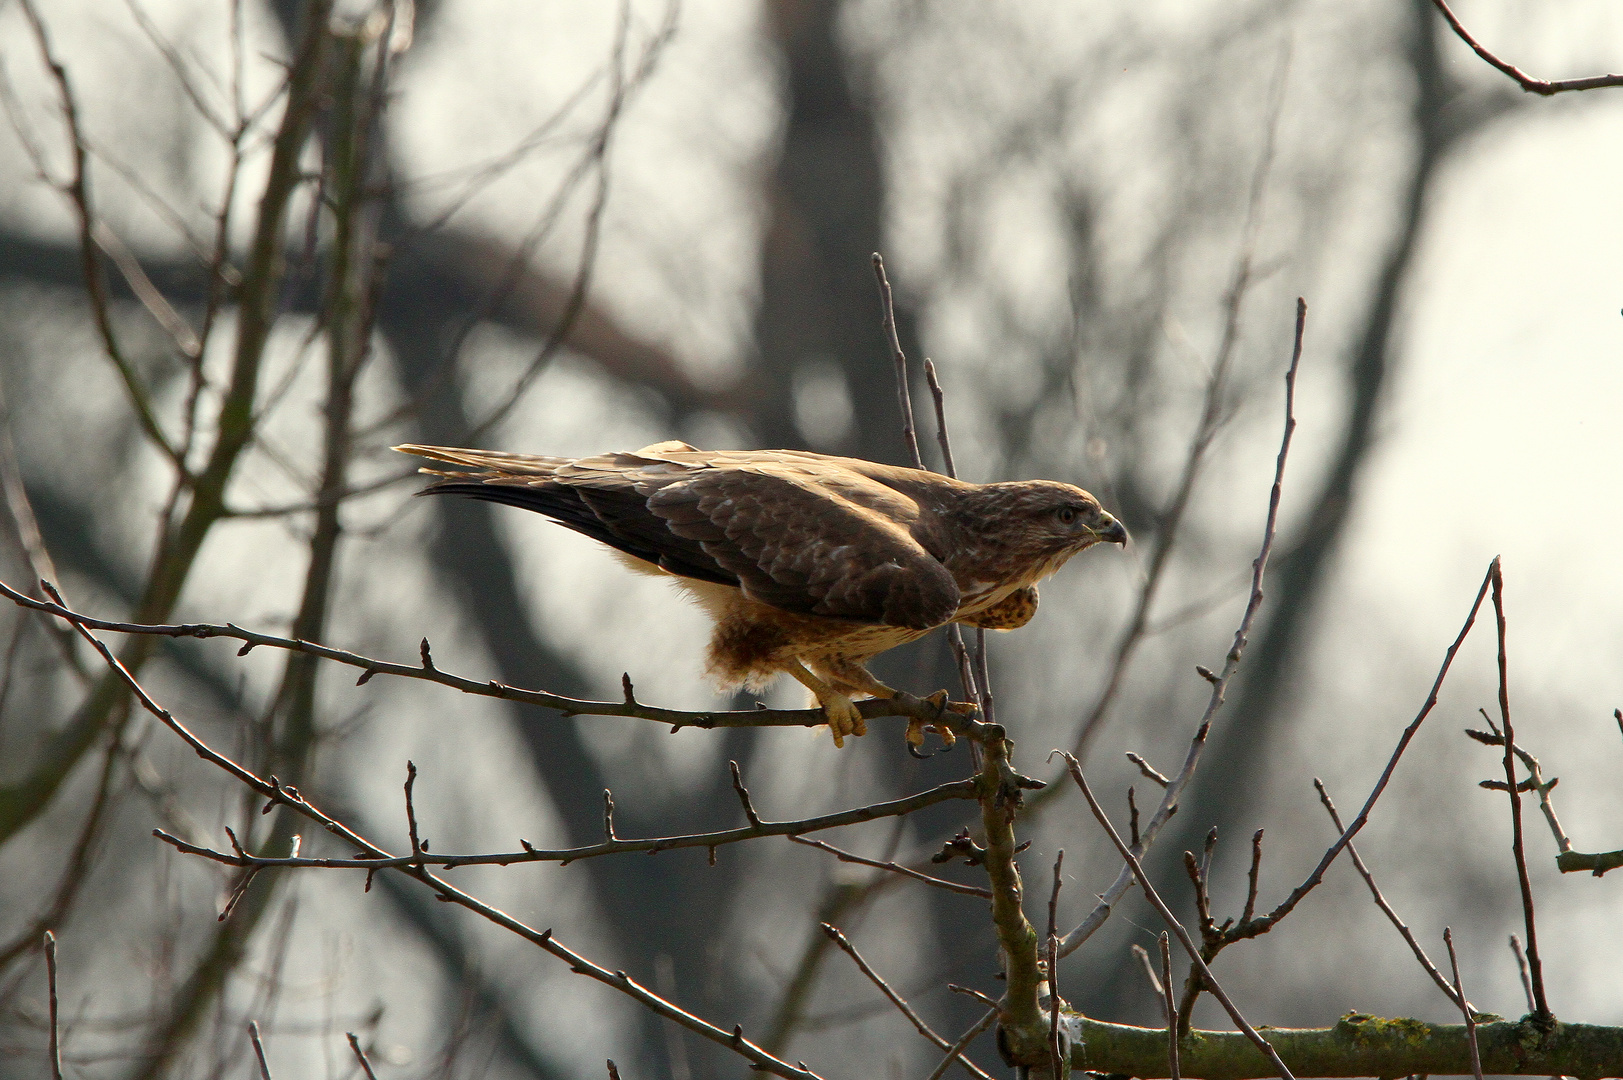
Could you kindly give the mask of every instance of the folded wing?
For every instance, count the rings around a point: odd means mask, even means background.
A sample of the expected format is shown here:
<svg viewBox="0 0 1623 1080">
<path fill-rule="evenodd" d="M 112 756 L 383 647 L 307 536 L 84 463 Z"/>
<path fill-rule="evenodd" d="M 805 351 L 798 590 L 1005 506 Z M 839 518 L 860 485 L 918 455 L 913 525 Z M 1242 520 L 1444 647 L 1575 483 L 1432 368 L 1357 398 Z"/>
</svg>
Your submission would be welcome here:
<svg viewBox="0 0 1623 1080">
<path fill-rule="evenodd" d="M 631 452 L 570 459 L 411 445 L 397 449 L 463 468 L 457 471 L 424 469 L 442 479 L 424 493 L 459 494 L 538 511 L 575 530 L 679 576 L 739 587 L 754 600 L 794 613 L 921 629 L 947 622 L 957 610 L 960 593 L 949 572 L 909 534 L 919 508 L 910 498 L 832 462 L 808 469 L 806 455 L 708 454 L 674 441 Z"/>
</svg>

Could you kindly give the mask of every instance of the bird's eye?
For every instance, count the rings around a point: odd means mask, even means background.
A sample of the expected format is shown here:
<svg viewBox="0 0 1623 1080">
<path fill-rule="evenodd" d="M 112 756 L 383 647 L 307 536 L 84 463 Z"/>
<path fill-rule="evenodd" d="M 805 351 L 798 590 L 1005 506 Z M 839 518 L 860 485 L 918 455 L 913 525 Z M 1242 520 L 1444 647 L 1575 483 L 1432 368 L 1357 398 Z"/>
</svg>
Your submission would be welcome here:
<svg viewBox="0 0 1623 1080">
<path fill-rule="evenodd" d="M 1056 512 L 1056 516 L 1060 522 L 1067 525 L 1073 522 L 1077 516 L 1077 510 L 1073 507 L 1068 505 L 1059 507 Z"/>
</svg>

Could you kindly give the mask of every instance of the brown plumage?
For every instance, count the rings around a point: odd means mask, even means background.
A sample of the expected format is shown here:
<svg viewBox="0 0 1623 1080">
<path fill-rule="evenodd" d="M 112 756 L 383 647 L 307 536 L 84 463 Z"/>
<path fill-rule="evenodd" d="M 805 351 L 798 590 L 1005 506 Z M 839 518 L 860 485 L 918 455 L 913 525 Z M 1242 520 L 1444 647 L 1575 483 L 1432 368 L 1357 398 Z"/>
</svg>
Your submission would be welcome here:
<svg viewBox="0 0 1623 1080">
<path fill-rule="evenodd" d="M 1089 493 L 1067 484 L 1038 480 L 973 485 L 930 472 L 797 451 L 706 452 L 674 440 L 633 451 L 576 459 L 415 445 L 395 449 L 458 468 L 421 470 L 441 479 L 422 494 L 459 494 L 534 510 L 614 548 L 633 569 L 669 577 L 701 604 L 716 622 L 708 653 L 709 671 L 721 686 L 758 688 L 785 671 L 811 689 L 827 715 L 837 743 L 866 729 L 851 696 L 894 696 L 862 666 L 869 658 L 949 622 L 1008 630 L 1029 622 L 1038 603 L 1035 583 L 1096 542 L 1126 543 L 1127 532 Z"/>
</svg>

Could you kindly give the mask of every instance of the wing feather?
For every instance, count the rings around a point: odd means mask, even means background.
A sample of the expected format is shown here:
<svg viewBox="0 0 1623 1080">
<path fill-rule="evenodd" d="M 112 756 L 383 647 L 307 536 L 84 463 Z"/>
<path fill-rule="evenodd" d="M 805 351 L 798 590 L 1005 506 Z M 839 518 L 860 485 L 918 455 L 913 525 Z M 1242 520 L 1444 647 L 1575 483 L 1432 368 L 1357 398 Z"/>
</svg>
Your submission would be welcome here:
<svg viewBox="0 0 1623 1080">
<path fill-rule="evenodd" d="M 738 587 L 755 600 L 795 613 L 922 629 L 950 620 L 961 598 L 950 572 L 910 535 L 920 510 L 912 498 L 828 459 L 810 467 L 811 455 L 707 454 L 673 441 L 634 452 L 571 459 L 411 445 L 397 449 L 461 468 L 423 471 L 443 478 L 424 492 L 458 494 L 538 511 L 565 526 L 678 575 Z"/>
</svg>

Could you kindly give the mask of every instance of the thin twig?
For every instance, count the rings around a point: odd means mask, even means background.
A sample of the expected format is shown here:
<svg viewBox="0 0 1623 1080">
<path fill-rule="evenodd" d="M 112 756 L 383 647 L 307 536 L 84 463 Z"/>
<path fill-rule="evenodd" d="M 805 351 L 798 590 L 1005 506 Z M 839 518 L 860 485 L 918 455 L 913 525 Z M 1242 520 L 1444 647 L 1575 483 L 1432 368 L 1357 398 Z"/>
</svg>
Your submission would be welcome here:
<svg viewBox="0 0 1623 1080">
<path fill-rule="evenodd" d="M 1476 1017 L 1474 1011 L 1467 1005 L 1460 976 L 1457 957 L 1450 928 L 1445 927 L 1443 935 L 1451 963 L 1455 1000 L 1459 1002 L 1465 1025 L 1474 1080 L 1483 1080 L 1483 1074 L 1478 1043 L 1476 1035 Z"/>
<path fill-rule="evenodd" d="M 964 1051 L 973 1040 L 993 1024 L 999 1014 L 999 1010 L 995 1006 L 949 1048 L 946 1055 L 926 1080 L 941 1080 L 954 1061 L 960 1060 Z"/>
<path fill-rule="evenodd" d="M 1348 843 L 1347 852 L 1359 874 L 1363 877 L 1375 903 L 1388 918 L 1409 946 L 1418 962 L 1455 1006 L 1472 1007 L 1468 1001 L 1462 1002 L 1456 996 L 1456 991 L 1432 962 L 1410 929 L 1387 900 L 1353 844 Z M 1339 833 L 1345 831 L 1338 812 L 1322 781 L 1315 777 L 1314 782 L 1322 803 Z"/>
<path fill-rule="evenodd" d="M 835 847 L 822 841 L 807 838 L 791 833 L 788 838 L 793 842 L 823 850 L 835 856 L 839 861 L 881 869 L 904 876 L 947 891 L 989 899 L 992 895 L 990 890 L 983 887 L 957 883 L 928 875 L 896 862 L 869 859 Z"/>
<path fill-rule="evenodd" d="M 820 923 L 820 928 L 834 944 L 849 956 L 862 972 L 903 1014 L 923 1036 L 942 1050 L 949 1050 L 951 1045 L 926 1024 L 911 1007 L 867 962 L 839 929 L 827 923 Z M 962 1063 L 972 1074 L 987 1080 L 992 1078 L 963 1057 Z"/>
<path fill-rule="evenodd" d="M 1184 947 L 1206 988 L 1223 1006 L 1237 1026 L 1269 1060 L 1282 1080 L 1294 1080 L 1293 1075 L 1269 1042 L 1248 1022 L 1216 980 L 1194 942 L 1154 888 L 1138 859 L 1117 832 L 1090 789 L 1076 758 L 1061 752 L 1066 761 L 1068 770 L 1094 815 L 1130 868 L 1142 891 Z"/>
<path fill-rule="evenodd" d="M 1252 844 L 1252 858 L 1248 881 L 1248 891 L 1241 921 L 1248 922 L 1253 918 L 1258 891 L 1260 867 L 1262 856 L 1262 841 L 1265 831 L 1259 828 L 1254 834 Z"/>
<path fill-rule="evenodd" d="M 1609 87 L 1623 86 L 1623 74 L 1615 74 L 1549 81 L 1530 76 L 1517 67 L 1500 59 L 1480 44 L 1462 24 L 1444 0 L 1434 0 L 1435 5 L 1454 31 L 1481 59 L 1513 80 L 1525 91 L 1547 96 L 1566 91 L 1579 91 Z"/>
<path fill-rule="evenodd" d="M 445 902 L 457 904 L 565 961 L 572 970 L 614 988 L 654 1012 L 736 1052 L 761 1069 L 791 1080 L 819 1080 L 818 1075 L 801 1065 L 789 1065 L 744 1037 L 739 1026 L 730 1033 L 693 1015 L 641 986 L 622 971 L 608 971 L 555 940 L 550 930 L 539 931 L 454 886 L 419 863 L 425 856 L 399 858 L 308 802 L 296 789 L 283 785 L 273 777 L 267 781 L 207 745 L 159 705 L 101 641 L 82 624 L 75 625 L 112 670 L 146 708 L 199 754 L 253 791 L 304 816 L 382 865 L 403 871 L 429 887 Z M 254 861 L 239 852 L 237 865 L 252 865 Z M 164 836 L 173 845 L 186 849 L 176 838 Z M 964 781 L 968 786 L 973 798 L 974 781 Z M 219 861 L 230 861 L 232 856 L 223 856 Z"/>
<path fill-rule="evenodd" d="M 1139 754 L 1129 751 L 1125 755 L 1140 771 L 1144 776 L 1164 789 L 1168 787 L 1170 782 L 1168 778 L 1155 769 Z"/>
<path fill-rule="evenodd" d="M 367 1080 L 377 1080 L 376 1075 L 366 1054 L 362 1048 L 357 1037 L 353 1032 L 346 1033 L 348 1042 Z"/>
<path fill-rule="evenodd" d="M 420 839 L 414 806 L 413 791 L 417 773 L 414 763 L 407 760 L 407 778 L 404 785 L 405 805 L 408 824 L 409 837 L 413 858 L 420 856 L 426 850 Z"/>
<path fill-rule="evenodd" d="M 1526 958 L 1519 939 L 1515 934 L 1510 934 L 1509 939 L 1509 945 L 1516 959 L 1520 976 L 1529 1013 L 1536 1011 L 1536 1006 Z"/>
<path fill-rule="evenodd" d="M 1162 979 L 1147 950 L 1135 943 L 1130 946 L 1130 951 L 1140 963 L 1165 1017 L 1166 1005 L 1164 998 L 1165 991 Z"/>
<path fill-rule="evenodd" d="M 259 1070 L 262 1080 L 273 1080 L 261 1039 L 257 1022 L 249 1020 L 248 1031 L 251 1042 L 256 1055 Z"/>
<path fill-rule="evenodd" d="M 1508 701 L 1506 622 L 1503 604 L 1503 577 L 1500 557 L 1495 557 L 1490 567 L 1497 632 L 1498 697 L 1505 748 L 1503 761 L 1511 809 L 1514 858 L 1521 895 L 1527 939 L 1526 948 L 1535 1004 L 1533 1022 L 1542 1027 L 1552 1024 L 1554 1017 L 1549 1008 L 1544 985 L 1541 961 L 1537 946 L 1534 900 L 1525 856 L 1520 794 L 1515 775 L 1515 741 Z"/>
<path fill-rule="evenodd" d="M 58 989 L 57 944 L 55 936 L 49 929 L 43 934 L 43 946 L 45 955 L 48 981 L 49 1037 L 49 1052 L 52 1080 L 62 1080 L 62 1071 L 59 1028 L 59 1000 Z"/>
<path fill-rule="evenodd" d="M 1146 851 L 1177 808 L 1179 800 L 1199 764 L 1213 718 L 1224 702 L 1228 684 L 1238 666 L 1248 641 L 1249 631 L 1263 600 L 1262 582 L 1276 533 L 1284 472 L 1296 423 L 1294 415 L 1295 380 L 1303 352 L 1307 306 L 1304 299 L 1298 297 L 1291 361 L 1285 376 L 1285 424 L 1270 496 L 1263 538 L 1258 557 L 1253 561 L 1250 597 L 1226 658 L 1221 675 L 1214 681 L 1203 717 L 1193 736 L 1181 771 L 1167 787 L 1160 804 L 1144 830 L 1137 853 Z M 1061 956 L 1068 955 L 1097 931 L 1134 880 L 1129 868 L 1125 866 L 1090 914 L 1061 941 Z"/>
<path fill-rule="evenodd" d="M 944 393 L 933 362 L 927 357 L 923 365 L 927 383 L 931 391 L 937 423 L 937 438 L 942 454 L 945 475 L 956 478 L 957 474 L 948 433 L 944 402 Z"/>
<path fill-rule="evenodd" d="M 1265 932 L 1291 912 L 1297 904 L 1321 882 L 1325 873 L 1341 852 L 1364 827 L 1374 806 L 1386 788 L 1401 758 L 1421 725 L 1435 706 L 1440 688 L 1462 643 L 1474 624 L 1475 619 L 1488 590 L 1493 571 L 1490 566 L 1459 634 L 1449 648 L 1425 702 L 1414 719 L 1403 732 L 1386 766 L 1359 813 L 1334 844 L 1328 848 L 1315 868 L 1303 882 L 1270 913 L 1233 928 L 1227 932 L 1230 938 L 1253 937 Z"/>
<path fill-rule="evenodd" d="M 894 311 L 892 289 L 886 274 L 882 255 L 876 251 L 872 256 L 872 262 L 880 293 L 883 316 L 883 329 L 888 341 L 896 371 L 897 389 L 903 427 L 902 433 L 914 467 L 923 471 L 924 466 L 918 442 L 909 386 L 910 380 L 906 357 L 899 340 Z"/>
<path fill-rule="evenodd" d="M 813 727 L 828 723 L 826 715 L 820 708 L 793 710 L 774 709 L 689 711 L 666 709 L 635 702 L 590 701 L 506 685 L 494 680 L 481 682 L 420 664 L 393 663 L 309 641 L 249 631 L 232 624 L 149 624 L 101 620 L 70 610 L 65 605 L 36 600 L 0 581 L 0 594 L 21 606 L 52 615 L 81 627 L 117 633 L 182 638 L 224 638 L 245 642 L 239 654 L 261 646 L 308 654 L 361 670 L 360 684 L 378 675 L 421 679 L 474 695 L 538 705 L 561 712 L 565 718 L 581 715 L 631 716 L 671 725 L 675 729 L 690 727 L 702 729 L 745 727 Z M 900 692 L 892 699 L 864 699 L 855 703 L 864 718 L 905 717 L 936 726 L 949 725 L 957 735 L 975 737 L 981 723 L 929 700 Z"/>
<path fill-rule="evenodd" d="M 1168 1050 L 1169 1080 L 1180 1080 L 1180 1068 L 1178 1034 L 1176 1019 L 1176 1005 L 1173 991 L 1169 934 L 1164 930 L 1158 937 L 1162 974 L 1161 984 L 1163 1000 L 1162 1007 L 1167 1020 L 1168 1032 Z"/>
<path fill-rule="evenodd" d="M 1050 1008 L 1050 1029 L 1048 1038 L 1052 1072 L 1056 1080 L 1063 1075 L 1062 1067 L 1064 1051 L 1061 1040 L 1060 1016 L 1061 1002 L 1058 986 L 1058 937 L 1057 904 L 1062 882 L 1061 872 L 1064 854 L 1063 849 L 1058 849 L 1053 869 L 1053 883 L 1048 905 L 1048 918 L 1046 942 L 1046 955 Z"/>
<path fill-rule="evenodd" d="M 396 857 L 373 853 L 356 858 L 275 858 L 250 855 L 244 851 L 229 853 L 191 844 L 158 828 L 153 835 L 184 853 L 201 856 L 227 865 L 255 868 L 303 868 L 376 870 L 417 866 L 456 867 L 474 865 L 504 865 L 527 862 L 555 862 L 563 864 L 606 855 L 633 852 L 649 853 L 695 847 L 713 848 L 765 836 L 792 836 L 885 818 L 899 817 L 950 799 L 975 799 L 975 781 L 967 779 L 944 784 L 908 797 L 817 817 L 711 832 L 642 839 L 622 839 L 565 849 L 542 849 L 526 845 L 518 851 L 464 855 L 426 852 Z M 243 781 L 267 797 L 294 805 L 300 800 L 296 791 L 263 781 L 249 772 Z M 201 752 L 207 759 L 214 751 Z"/>
</svg>

